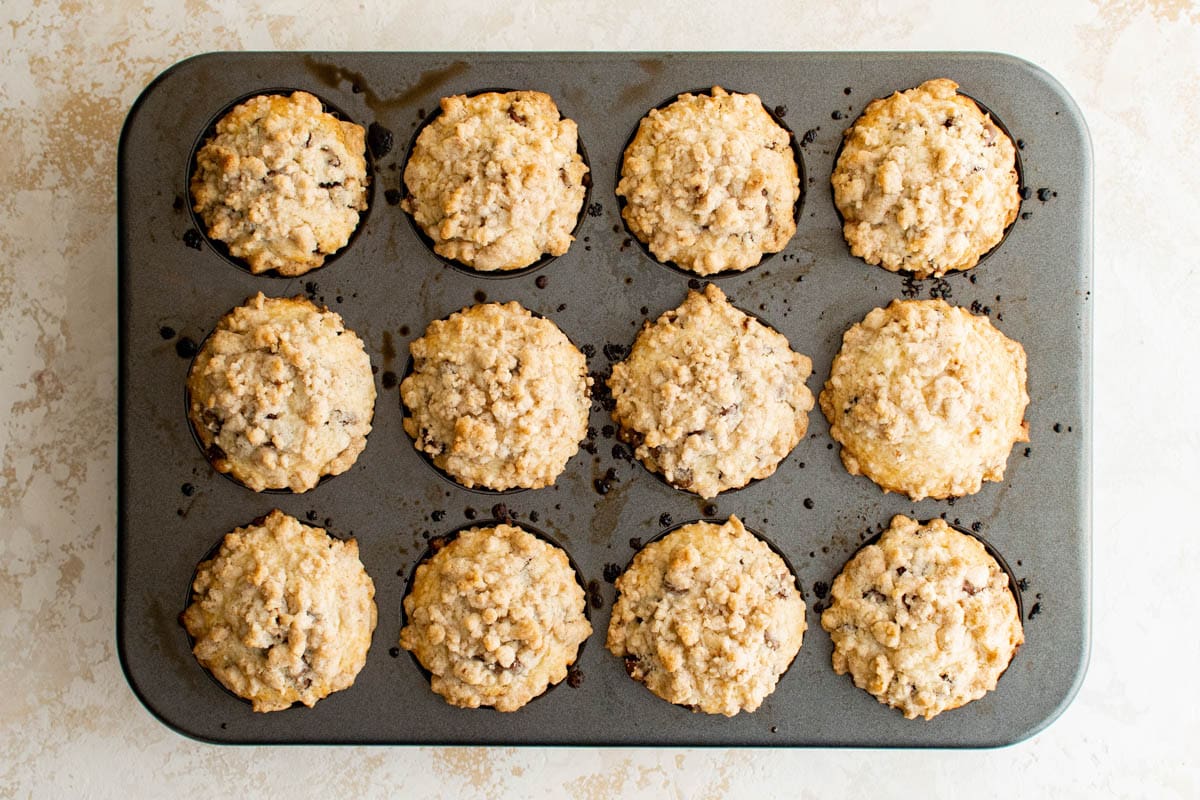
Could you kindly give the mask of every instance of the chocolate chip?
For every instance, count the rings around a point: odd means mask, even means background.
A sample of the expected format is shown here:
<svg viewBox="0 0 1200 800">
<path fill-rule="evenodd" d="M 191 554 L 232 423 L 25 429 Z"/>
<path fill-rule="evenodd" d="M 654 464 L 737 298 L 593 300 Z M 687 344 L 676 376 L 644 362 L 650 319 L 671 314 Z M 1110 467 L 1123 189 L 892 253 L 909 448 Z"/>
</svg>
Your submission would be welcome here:
<svg viewBox="0 0 1200 800">
<path fill-rule="evenodd" d="M 605 358 L 611 361 L 622 361 L 629 353 L 630 349 L 627 345 L 612 343 L 606 343 L 602 348 Z"/>
<path fill-rule="evenodd" d="M 603 596 L 600 589 L 599 581 L 592 579 L 587 586 L 587 591 L 588 599 L 593 609 L 598 609 L 603 607 Z"/>
<path fill-rule="evenodd" d="M 389 205 L 394 206 L 398 205 L 402 202 L 403 196 L 402 192 L 397 189 L 394 188 L 385 190 L 384 195 L 386 201 Z"/>
<path fill-rule="evenodd" d="M 176 343 L 175 348 L 177 355 L 182 358 L 189 359 L 193 358 L 196 354 L 198 350 L 198 346 L 196 342 L 189 337 L 181 337 Z"/>
<path fill-rule="evenodd" d="M 596 492 L 603 496 L 611 492 L 614 484 L 620 482 L 616 476 L 614 469 L 609 468 L 602 477 L 598 478 L 593 481 L 593 485 Z"/>
<path fill-rule="evenodd" d="M 165 340 L 169 340 L 175 337 L 176 333 L 175 329 L 169 326 L 162 326 L 159 330 L 160 337 Z"/>
<path fill-rule="evenodd" d="M 193 229 L 189 229 L 183 233 L 182 240 L 187 247 L 197 250 L 202 250 L 203 246 L 203 238 L 197 230 Z"/>
<path fill-rule="evenodd" d="M 376 122 L 372 122 L 368 127 L 367 138 L 367 144 L 372 154 L 376 159 L 380 159 L 387 155 L 392 149 L 394 144 L 394 137 L 392 131 Z"/>
</svg>

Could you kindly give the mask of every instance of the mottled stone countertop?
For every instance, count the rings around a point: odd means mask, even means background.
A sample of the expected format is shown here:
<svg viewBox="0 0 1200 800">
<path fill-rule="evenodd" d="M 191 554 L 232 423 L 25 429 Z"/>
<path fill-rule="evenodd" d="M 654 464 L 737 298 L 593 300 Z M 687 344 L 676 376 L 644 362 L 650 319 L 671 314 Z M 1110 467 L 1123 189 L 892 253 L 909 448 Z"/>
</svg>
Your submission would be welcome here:
<svg viewBox="0 0 1200 800">
<path fill-rule="evenodd" d="M 0 7 L 0 171 L 10 188 L 0 199 L 0 695 L 0 797 L 216 796 L 263 792 L 282 797 L 387 794 L 458 797 L 989 796 L 1200 797 L 1200 720 L 1190 676 L 1200 658 L 1192 567 L 1200 561 L 1200 525 L 1180 501 L 1200 476 L 1200 431 L 1196 411 L 1200 292 L 1196 248 L 1183 242 L 1200 219 L 1200 8 L 1187 0 L 835 3 L 729 3 L 725 8 L 682 2 L 580 4 L 531 0 L 502 3 L 276 3 L 263 0 L 189 0 L 182 2 L 7 0 Z M 983 752 L 362 748 L 235 748 L 201 745 L 171 732 L 146 713 L 125 684 L 114 647 L 116 461 L 116 143 L 125 113 L 142 88 L 160 71 L 188 54 L 219 49 L 374 50 L 566 49 L 679 50 L 932 49 L 1005 51 L 1036 62 L 1058 78 L 1077 99 L 1089 123 L 1095 147 L 1095 366 L 1094 639 L 1090 671 L 1076 702 L 1047 731 L 1011 748 Z"/>
</svg>

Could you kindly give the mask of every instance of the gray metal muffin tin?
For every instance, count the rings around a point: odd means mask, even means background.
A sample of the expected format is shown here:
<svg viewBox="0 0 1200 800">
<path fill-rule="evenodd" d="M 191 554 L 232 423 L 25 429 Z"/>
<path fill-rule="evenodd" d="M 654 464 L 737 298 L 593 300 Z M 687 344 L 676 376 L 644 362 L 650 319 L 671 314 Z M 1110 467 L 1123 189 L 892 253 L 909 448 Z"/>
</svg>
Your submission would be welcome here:
<svg viewBox="0 0 1200 800">
<path fill-rule="evenodd" d="M 1056 80 L 1028 62 L 997 54 L 925 53 L 615 54 L 218 53 L 183 61 L 155 80 L 132 107 L 121 139 L 119 159 L 120 383 L 118 646 L 129 685 L 154 715 L 182 734 L 213 742 L 986 747 L 1016 742 L 1048 725 L 1072 699 L 1087 667 L 1090 621 L 1092 171 L 1089 138 L 1077 107 Z M 622 148 L 644 112 L 677 93 L 714 86 L 759 94 L 796 134 L 807 175 L 797 234 L 783 251 L 748 272 L 718 280 L 734 303 L 769 322 L 815 362 L 809 386 L 817 394 L 846 328 L 894 298 L 939 296 L 987 315 L 1028 350 L 1031 443 L 1014 447 L 1004 480 L 956 502 L 912 502 L 845 473 L 821 413 L 813 410 L 809 434 L 771 477 L 707 502 L 669 487 L 631 460 L 598 402 L 591 416 L 595 432 L 553 487 L 498 496 L 457 488 L 420 458 L 402 428 L 397 378 L 406 366 L 407 345 L 429 322 L 480 300 L 514 300 L 554 320 L 587 353 L 598 380 L 631 342 L 643 321 L 681 303 L 690 279 L 649 259 L 621 225 L 614 185 Z M 831 641 L 818 622 L 828 585 L 854 551 L 899 512 L 923 519 L 941 515 L 977 531 L 1008 561 L 1023 594 L 1026 640 L 995 692 L 931 721 L 907 720 L 831 670 Z M 735 514 L 780 547 L 795 568 L 809 605 L 808 631 L 797 659 L 758 712 L 727 718 L 698 714 L 662 701 L 631 679 L 603 644 L 614 592 L 604 573 L 630 561 L 635 545 L 684 520 Z M 259 290 L 278 297 L 305 293 L 334 310 L 363 338 L 376 368 L 379 394 L 369 446 L 351 470 L 302 495 L 251 492 L 212 470 L 190 435 L 182 398 L 191 349 L 225 312 Z M 852 258 L 841 236 L 828 182 L 841 133 L 871 99 L 942 75 L 956 80 L 1003 122 L 1019 142 L 1027 197 L 1008 239 L 976 269 L 940 280 L 912 281 Z M 179 620 L 194 569 L 226 532 L 276 508 L 356 540 L 377 589 L 379 620 L 367 662 L 353 687 L 306 707 L 261 715 L 218 685 L 194 659 Z M 594 633 L 583 649 L 573 687 L 562 683 L 515 714 L 453 708 L 432 692 L 416 664 L 397 647 L 406 582 L 431 537 L 491 517 L 497 502 L 563 545 L 592 584 Z M 496 87 L 546 90 L 578 125 L 595 185 L 571 251 L 532 274 L 496 278 L 446 267 L 427 249 L 398 205 L 403 165 L 413 133 L 443 95 Z M 308 90 L 359 124 L 384 126 L 394 135 L 391 151 L 375 158 L 370 210 L 350 246 L 324 267 L 298 279 L 255 276 L 229 263 L 197 231 L 186 197 L 190 157 L 207 129 L 236 99 L 282 88 Z"/>
</svg>

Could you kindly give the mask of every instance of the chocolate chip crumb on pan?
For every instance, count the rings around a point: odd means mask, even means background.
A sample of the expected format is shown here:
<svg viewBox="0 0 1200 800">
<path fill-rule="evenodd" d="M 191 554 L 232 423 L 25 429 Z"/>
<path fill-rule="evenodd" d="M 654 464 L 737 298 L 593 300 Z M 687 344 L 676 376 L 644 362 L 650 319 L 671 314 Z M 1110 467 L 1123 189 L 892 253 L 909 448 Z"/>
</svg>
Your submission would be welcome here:
<svg viewBox="0 0 1200 800">
<path fill-rule="evenodd" d="M 849 474 L 866 476 L 886 491 L 905 493 L 912 499 L 960 497 L 980 491 L 983 481 L 1002 481 L 1012 444 L 1028 440 L 1028 426 L 1023 417 L 1029 401 L 1026 385 L 1026 357 L 1023 347 L 993 327 L 989 319 L 939 300 L 894 300 L 886 309 L 876 308 L 846 332 L 820 397 L 820 405 L 830 424 L 831 437 L 841 445 L 841 458 Z"/>
<path fill-rule="evenodd" d="M 628 674 L 666 701 L 709 714 L 729 716 L 756 710 L 776 686 L 780 677 L 798 653 L 806 626 L 806 607 L 788 565 L 767 544 L 746 529 L 735 515 L 724 523 L 702 522 L 688 524 L 645 546 L 615 583 L 618 593 L 607 635 L 607 649 L 624 660 Z"/>
<path fill-rule="evenodd" d="M 837 674 L 850 674 L 855 684 L 911 719 L 920 716 L 927 719 L 980 698 L 993 689 L 1024 639 L 1022 625 L 1007 574 L 976 538 L 954 530 L 938 517 L 924 524 L 898 514 L 876 544 L 861 548 L 832 583 L 830 607 L 822 613 L 821 624 L 834 641 L 833 666 Z"/>
<path fill-rule="evenodd" d="M 263 519 L 225 535 L 216 557 L 199 565 L 193 584 L 193 600 L 181 618 L 194 643 L 193 651 L 199 662 L 233 693 L 251 702 L 255 712 L 279 711 L 299 702 L 310 707 L 331 693 L 350 687 L 365 663 L 377 617 L 374 586 L 359 560 L 357 542 L 333 539 L 323 530 L 305 525 L 276 509 Z"/>
<path fill-rule="evenodd" d="M 323 476 L 340 474 L 350 468 L 364 449 L 372 421 L 376 392 L 370 362 L 362 341 L 345 326 L 339 314 L 318 307 L 305 298 L 269 298 L 260 293 L 224 316 L 198 352 L 188 377 L 189 419 L 214 468 L 256 491 L 285 488 L 299 493 L 313 488 Z"/>
<path fill-rule="evenodd" d="M 872 101 L 845 134 L 843 147 L 832 175 L 835 203 L 844 220 L 843 232 L 853 254 L 892 271 L 906 270 L 923 279 L 970 268 L 1003 238 L 1006 228 L 1015 221 L 1020 203 L 1015 145 L 996 123 L 970 98 L 958 93 L 955 81 L 935 78 L 909 90 Z"/>
<path fill-rule="evenodd" d="M 472 528 L 461 532 L 416 569 L 412 586 L 403 603 L 407 621 L 400 634 L 400 646 L 412 652 L 431 676 L 431 689 L 453 705 L 466 708 L 489 706 L 504 712 L 515 711 L 567 677 L 581 645 L 593 630 L 585 615 L 585 594 L 564 551 L 513 525 L 501 524 L 494 527 Z"/>
<path fill-rule="evenodd" d="M 708 498 L 773 474 L 778 466 L 804 436 L 814 397 L 804 383 L 811 373 L 811 359 L 792 350 L 784 336 L 733 306 L 719 288 L 709 284 L 700 292 L 691 290 L 681 306 L 645 323 L 626 359 L 615 365 L 608 383 L 615 403 L 612 414 L 623 439 L 633 445 L 636 457 L 652 472 L 660 473 L 670 485 Z"/>
<path fill-rule="evenodd" d="M 326 257 L 345 247 L 367 205 L 367 176 L 364 129 L 324 111 L 320 99 L 303 91 L 287 95 L 261 95 L 243 102 L 218 121 L 215 133 L 196 153 L 196 168 L 189 184 L 195 210 L 205 223 L 209 237 L 224 243 L 231 255 L 243 260 L 254 274 L 274 270 L 284 276 L 298 276 L 323 265 Z"/>
<path fill-rule="evenodd" d="M 715 86 L 709 94 L 682 94 L 674 103 L 646 114 L 625 153 L 616 194 L 626 200 L 622 214 L 632 234 L 646 244 L 655 257 L 701 275 L 745 270 L 757 265 L 765 254 L 781 251 L 795 233 L 794 207 L 800 196 L 799 175 L 788 132 L 773 120 L 756 94 L 728 93 Z"/>
<path fill-rule="evenodd" d="M 585 179 L 588 169 L 579 152 L 577 124 L 562 117 L 551 96 L 535 90 L 443 97 L 440 112 L 419 134 L 403 174 L 408 193 L 401 205 L 432 241 L 436 253 L 480 271 L 510 271 L 530 266 L 546 254 L 557 256 L 567 253 L 586 193 Z"/>
<path fill-rule="evenodd" d="M 414 369 L 401 383 L 401 394 L 407 413 L 403 424 L 418 450 L 428 455 L 435 465 L 463 485 L 500 491 L 515 488 L 539 488 L 552 485 L 586 436 L 591 384 L 584 356 L 552 321 L 532 314 L 516 302 L 476 304 L 430 324 L 423 335 L 410 344 Z"/>
</svg>

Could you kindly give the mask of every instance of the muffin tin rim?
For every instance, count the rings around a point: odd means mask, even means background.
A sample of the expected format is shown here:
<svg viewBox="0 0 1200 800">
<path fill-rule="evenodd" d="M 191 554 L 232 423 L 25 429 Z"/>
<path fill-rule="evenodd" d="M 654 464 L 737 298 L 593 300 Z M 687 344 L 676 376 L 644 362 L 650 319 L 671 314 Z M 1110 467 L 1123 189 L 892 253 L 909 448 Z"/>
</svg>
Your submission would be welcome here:
<svg viewBox="0 0 1200 800">
<path fill-rule="evenodd" d="M 1077 688 L 1086 667 L 1087 648 L 1091 638 L 1085 634 L 1082 641 L 1083 647 L 1081 662 L 1082 666 L 1072 672 L 1072 681 L 1074 688 L 1068 687 L 1067 691 L 1061 695 L 1055 694 L 1057 705 L 1045 718 L 1040 718 L 1035 726 L 1023 731 L 1018 738 L 1006 741 L 1017 741 L 1034 733 L 1042 728 L 1056 717 L 1070 700 Z M 1065 114 L 1070 118 L 1072 109 L 1077 110 L 1077 106 L 1073 106 L 1069 98 L 1065 94 L 1065 90 L 1051 78 L 1047 76 L 1049 87 L 1054 98 L 1062 97 L 1066 106 Z M 604 63 L 603 58 L 623 60 L 628 60 L 636 56 L 632 54 L 582 54 L 580 59 L 588 63 Z M 1082 595 L 1078 598 L 1084 603 L 1084 610 L 1083 623 L 1086 629 L 1087 623 L 1086 605 L 1089 595 L 1087 583 L 1088 579 L 1088 562 L 1086 558 L 1080 565 L 1080 570 L 1078 574 L 1082 575 L 1084 582 Z M 1090 240 L 1087 236 L 1086 229 L 1090 226 L 1084 225 L 1084 238 L 1081 243 L 1083 258 L 1083 275 L 1085 282 L 1090 283 L 1089 273 L 1090 261 L 1087 257 L 1090 252 L 1089 248 Z M 1080 543 L 1072 539 L 1072 545 L 1078 547 L 1081 551 L 1086 551 L 1090 544 L 1087 532 L 1091 528 L 1086 514 L 1080 521 L 1083 528 L 1083 539 Z M 451 57 L 470 61 L 471 54 L 454 54 L 450 55 L 436 54 L 416 54 L 437 60 L 443 60 Z M 1086 462 L 1080 468 L 1078 475 L 1080 479 L 1079 483 L 1084 489 L 1084 501 L 1089 496 L 1086 491 L 1087 487 L 1088 470 Z M 1084 424 L 1088 423 L 1091 419 L 1086 401 L 1089 387 L 1085 384 L 1082 410 L 1084 415 L 1081 419 Z M 882 55 L 891 57 L 884 60 L 884 64 L 902 62 L 904 56 L 913 54 L 874 54 L 877 58 Z M 717 63 L 724 63 L 723 59 L 747 58 L 743 55 L 734 53 L 726 54 L 711 54 L 713 58 L 717 59 Z M 996 56 L 994 60 L 999 60 L 1002 67 L 1007 62 L 1020 65 L 1029 63 L 1006 56 Z M 481 54 L 473 54 L 482 60 L 493 59 L 503 64 L 506 60 L 503 55 Z M 1080 343 L 1086 355 L 1090 352 L 1090 339 L 1087 335 L 1085 327 Z M 1090 309 L 1085 306 L 1082 309 L 1083 317 L 1082 321 L 1085 326 L 1090 318 Z M 839 64 L 838 57 L 846 54 L 817 54 L 826 56 L 833 60 L 836 68 Z M 1089 149 L 1086 141 L 1084 141 L 1082 154 L 1084 162 L 1088 161 Z M 1087 189 L 1091 186 L 1087 175 L 1081 175 L 1080 179 L 1084 188 Z M 136 692 L 146 703 L 146 698 L 134 682 L 131 674 L 130 678 Z M 129 306 L 128 299 L 123 299 L 121 304 L 124 316 Z M 128 364 L 124 363 L 125 356 L 123 354 L 122 373 L 123 377 L 128 371 Z M 957 61 L 949 61 L 950 67 L 941 71 L 953 73 L 952 65 L 961 62 Z M 125 242 L 127 232 L 122 230 L 122 249 L 126 249 Z M 1088 451 L 1088 443 L 1085 438 L 1083 449 L 1085 458 Z M 127 177 L 121 176 L 121 183 L 123 187 L 129 183 Z M 120 545 L 122 553 L 126 555 L 127 541 Z M 337 741 L 349 741 L 344 737 L 331 737 Z M 122 287 L 128 283 L 128 277 L 122 277 Z M 139 98 L 138 104 L 135 104 L 133 113 L 137 111 L 142 98 Z M 154 711 L 153 706 L 149 706 L 151 711 L 162 720 L 161 715 Z M 671 53 L 662 57 L 668 64 Z M 949 54 L 949 57 L 963 58 L 963 55 Z M 124 652 L 122 650 L 122 664 L 126 663 Z M 128 509 L 122 506 L 122 514 L 128 513 Z M 124 335 L 128 333 L 128 328 L 126 324 L 123 331 Z M 1084 134 L 1082 138 L 1086 140 L 1086 128 L 1083 128 Z M 1045 76 L 1045 72 L 1035 67 L 1041 74 Z M 165 720 L 169 726 L 176 727 L 170 722 Z M 1090 199 L 1090 191 L 1086 194 L 1086 198 Z M 988 54 L 974 54 L 978 57 L 982 55 L 986 56 Z M 1085 205 L 1085 209 L 1090 209 L 1090 205 Z M 1090 222 L 1090 214 L 1085 221 Z M 259 741 L 266 741 L 267 739 L 258 738 Z M 526 54 L 535 56 L 543 54 Z M 122 472 L 124 478 L 125 471 L 123 467 Z M 195 734 L 189 733 L 186 735 L 196 736 Z M 996 746 L 992 744 L 979 746 Z M 132 126 L 126 125 L 127 130 Z M 125 645 L 124 639 L 120 644 Z M 125 666 L 128 674 L 128 665 Z M 550 54 L 551 59 L 555 54 Z M 1072 306 L 1072 312 L 1076 308 Z M 126 407 L 122 406 L 123 412 Z M 122 529 L 125 523 L 122 522 Z M 346 54 L 352 56 L 356 54 Z M 172 68 L 169 72 L 177 68 Z M 123 434 L 123 438 L 128 434 Z M 410 56 L 414 54 L 406 54 Z M 919 56 L 922 54 L 914 54 Z"/>
</svg>

